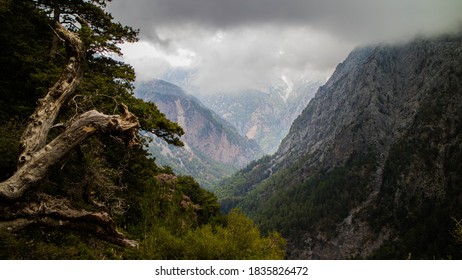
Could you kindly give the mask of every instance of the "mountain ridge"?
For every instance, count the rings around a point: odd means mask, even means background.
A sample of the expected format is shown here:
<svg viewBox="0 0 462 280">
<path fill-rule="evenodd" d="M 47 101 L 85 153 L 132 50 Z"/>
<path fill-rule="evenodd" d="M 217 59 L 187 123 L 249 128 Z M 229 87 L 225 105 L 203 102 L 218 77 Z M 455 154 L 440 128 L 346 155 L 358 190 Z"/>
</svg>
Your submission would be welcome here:
<svg viewBox="0 0 462 280">
<path fill-rule="evenodd" d="M 184 149 L 166 145 L 159 141 L 155 141 L 150 146 L 151 153 L 162 164 L 168 165 L 181 174 L 194 175 L 199 181 L 207 186 L 212 182 L 230 174 L 246 164 L 262 155 L 260 148 L 256 143 L 238 134 L 234 127 L 222 119 L 215 113 L 207 108 L 195 97 L 184 92 L 180 87 L 161 80 L 154 80 L 150 82 L 139 84 L 136 89 L 136 95 L 144 100 L 154 102 L 162 112 L 166 114 L 168 118 L 176 122 L 185 129 L 185 134 L 182 140 L 185 144 Z"/>
<path fill-rule="evenodd" d="M 234 126 L 236 127 L 240 134 L 256 141 L 267 155 L 275 152 L 281 141 L 286 135 L 291 124 L 314 95 L 317 89 L 322 84 L 318 81 L 305 80 L 301 80 L 295 83 L 284 81 L 274 85 L 265 90 L 245 90 L 238 92 L 220 93 L 198 96 L 206 105 Z"/>
<path fill-rule="evenodd" d="M 253 163 L 223 182 L 224 187 L 218 193 L 225 209 L 237 205 L 252 216 L 266 230 L 280 230 L 289 240 L 289 258 L 302 259 L 389 258 L 404 258 L 410 253 L 417 258 L 436 258 L 461 257 L 451 242 L 451 217 L 461 213 L 462 209 L 454 202 L 462 197 L 460 190 L 461 176 L 461 87 L 462 35 L 441 37 L 436 39 L 418 39 L 408 44 L 371 46 L 355 49 L 337 68 L 326 84 L 319 89 L 315 96 L 295 121 L 275 154 Z"/>
</svg>

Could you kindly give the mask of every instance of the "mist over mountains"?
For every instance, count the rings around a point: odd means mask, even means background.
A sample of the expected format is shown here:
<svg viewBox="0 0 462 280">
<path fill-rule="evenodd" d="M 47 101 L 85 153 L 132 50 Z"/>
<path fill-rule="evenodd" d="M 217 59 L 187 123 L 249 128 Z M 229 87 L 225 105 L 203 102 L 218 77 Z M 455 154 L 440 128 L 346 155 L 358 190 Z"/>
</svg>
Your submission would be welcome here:
<svg viewBox="0 0 462 280">
<path fill-rule="evenodd" d="M 206 187 L 218 180 L 230 175 L 247 164 L 263 155 L 261 150 L 257 143 L 240 135 L 235 128 L 206 107 L 196 98 L 186 93 L 179 87 L 161 80 L 154 80 L 148 83 L 138 84 L 136 91 L 136 95 L 146 101 L 154 102 L 160 110 L 170 119 L 181 125 L 185 129 L 185 134 L 182 140 L 186 146 L 176 147 L 167 144 L 151 135 L 154 141 L 149 146 L 150 152 L 156 159 L 158 163 L 172 167 L 178 174 L 192 175 Z"/>
<path fill-rule="evenodd" d="M 188 175 L 194 175 L 199 182 L 209 187 L 225 177 L 230 176 L 240 168 L 266 154 L 274 153 L 282 140 L 286 135 L 291 124 L 314 95 L 321 82 L 308 80 L 302 80 L 294 84 L 281 80 L 266 91 L 250 90 L 240 92 L 207 94 L 196 93 L 197 98 L 187 92 L 180 87 L 169 82 L 156 79 L 150 82 L 138 83 L 136 87 L 136 95 L 146 101 L 154 102 L 168 118 L 177 122 L 186 130 L 183 140 L 186 144 L 184 148 L 178 148 L 164 143 L 158 139 L 154 138 L 154 143 L 150 143 L 150 151 L 160 164 L 170 166 L 178 173 Z M 188 77 L 192 74 L 185 71 L 174 71 L 163 77 L 182 85 L 186 88 L 192 88 L 188 83 Z"/>
<path fill-rule="evenodd" d="M 287 134 L 291 124 L 306 106 L 311 99 L 318 88 L 322 84 L 320 81 L 304 80 L 297 81 L 295 84 L 281 80 L 279 83 L 269 88 L 265 91 L 259 90 L 250 90 L 231 93 L 211 94 L 199 96 L 200 99 L 210 108 L 216 112 L 223 118 L 235 126 L 241 135 L 243 135 L 250 139 L 255 140 L 266 154 L 270 154 L 274 153 L 282 140 Z"/>
<path fill-rule="evenodd" d="M 234 126 L 241 135 L 257 142 L 260 146 L 265 154 L 271 154 L 275 152 L 283 138 L 286 136 L 291 125 L 313 97 L 318 88 L 324 83 L 320 78 L 308 75 L 304 78 L 293 81 L 284 76 L 277 78 L 265 87 L 260 89 L 250 88 L 245 90 L 233 91 L 203 92 L 198 88 L 194 86 L 192 81 L 195 73 L 184 69 L 176 69 L 178 70 L 168 72 L 161 76 L 161 79 L 181 87 L 196 97 L 207 107 Z"/>
</svg>

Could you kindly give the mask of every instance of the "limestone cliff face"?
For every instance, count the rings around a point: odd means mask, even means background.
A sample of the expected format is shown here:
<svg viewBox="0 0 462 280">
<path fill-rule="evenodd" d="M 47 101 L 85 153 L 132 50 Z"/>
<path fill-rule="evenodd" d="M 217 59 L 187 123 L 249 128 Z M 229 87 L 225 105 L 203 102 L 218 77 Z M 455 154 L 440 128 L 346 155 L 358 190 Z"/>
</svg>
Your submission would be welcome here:
<svg viewBox="0 0 462 280">
<path fill-rule="evenodd" d="M 205 104 L 226 120 L 236 127 L 239 133 L 257 142 L 266 154 L 273 154 L 277 149 L 281 141 L 286 135 L 292 123 L 306 106 L 321 84 L 319 81 L 303 80 L 293 85 L 281 84 L 265 91 L 249 90 L 234 93 L 218 94 L 199 97 Z"/>
<path fill-rule="evenodd" d="M 178 167 L 182 173 L 197 176 L 200 182 L 202 173 L 205 178 L 221 177 L 227 175 L 262 155 L 260 148 L 256 143 L 244 137 L 240 136 L 232 126 L 201 104 L 199 100 L 185 93 L 181 88 L 161 80 L 154 81 L 138 85 L 136 95 L 147 101 L 155 102 L 161 112 L 165 113 L 169 119 L 178 123 L 186 131 L 181 141 L 185 142 L 185 147 L 180 149 L 163 145 L 157 140 L 156 147 L 152 147 L 153 155 L 165 164 L 170 165 L 174 168 Z"/>
<path fill-rule="evenodd" d="M 315 97 L 296 120 L 275 155 L 241 172 L 240 177 L 261 179 L 230 188 L 224 193 L 241 196 L 240 204 L 265 228 L 281 230 L 289 239 L 289 257 L 294 258 L 330 259 L 359 257 L 398 258 L 432 258 L 461 257 L 461 251 L 456 249 L 451 239 L 451 216 L 461 218 L 462 180 L 462 36 L 448 37 L 430 40 L 421 39 L 405 45 L 391 46 L 385 45 L 356 49 L 338 67 L 328 82 L 318 90 Z"/>
</svg>

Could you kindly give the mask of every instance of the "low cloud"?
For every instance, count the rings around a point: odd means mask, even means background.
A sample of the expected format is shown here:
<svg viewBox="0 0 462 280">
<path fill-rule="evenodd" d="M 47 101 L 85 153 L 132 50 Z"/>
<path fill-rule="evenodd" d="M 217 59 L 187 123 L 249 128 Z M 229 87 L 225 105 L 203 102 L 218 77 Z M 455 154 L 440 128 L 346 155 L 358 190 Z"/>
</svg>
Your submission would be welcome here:
<svg viewBox="0 0 462 280">
<path fill-rule="evenodd" d="M 357 40 L 380 40 L 412 35 L 416 33 L 430 33 L 447 31 L 448 29 L 459 28 L 462 23 L 462 0 L 390 0 L 386 1 L 352 0 L 339 1 L 335 0 L 224 0 L 133 0 L 129 1 L 115 0 L 109 7 L 117 18 L 128 24 L 141 28 L 143 35 L 155 40 L 163 39 L 154 31 L 158 28 L 177 26 L 195 26 L 199 28 L 222 29 L 267 25 L 287 25 L 310 26 L 338 37 Z"/>
<path fill-rule="evenodd" d="M 276 77 L 283 75 L 293 80 L 301 76 L 327 77 L 338 63 L 357 45 L 411 39 L 417 35 L 432 35 L 456 30 L 462 26 L 462 0 L 390 0 L 386 1 L 352 0 L 348 1 L 318 0 L 136 0 L 127 1 L 115 0 L 109 6 L 109 11 L 123 23 L 140 29 L 141 46 L 124 46 L 126 61 L 134 66 L 140 79 L 149 79 L 175 68 L 190 69 L 194 74 L 192 83 L 203 91 L 229 91 L 252 87 L 263 87 Z"/>
<path fill-rule="evenodd" d="M 309 75 L 316 79 L 323 79 L 332 72 L 332 65 L 336 65 L 351 49 L 350 45 L 339 44 L 336 38 L 304 28 L 297 28 L 266 26 L 256 30 L 252 28 L 239 28 L 226 31 L 220 31 L 213 36 L 200 40 L 194 40 L 188 44 L 197 53 L 201 54 L 196 66 L 197 70 L 193 81 L 194 85 L 206 92 L 227 91 L 236 91 L 246 89 L 264 89 L 283 75 L 293 80 L 303 78 Z"/>
</svg>

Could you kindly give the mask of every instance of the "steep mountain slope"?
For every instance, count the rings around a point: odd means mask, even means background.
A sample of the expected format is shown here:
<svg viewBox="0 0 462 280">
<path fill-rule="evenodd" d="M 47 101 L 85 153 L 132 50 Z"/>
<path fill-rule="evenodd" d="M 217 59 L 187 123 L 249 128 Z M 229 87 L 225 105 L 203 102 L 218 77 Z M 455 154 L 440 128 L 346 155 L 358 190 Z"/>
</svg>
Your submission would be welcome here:
<svg viewBox="0 0 462 280">
<path fill-rule="evenodd" d="M 306 106 L 321 84 L 319 81 L 306 81 L 302 80 L 293 85 L 289 85 L 281 82 L 279 85 L 274 86 L 266 91 L 250 90 L 233 93 L 207 95 L 199 96 L 203 103 L 216 112 L 223 118 L 236 127 L 240 134 L 256 141 L 262 148 L 266 154 L 271 154 L 275 152 L 281 141 L 287 134 L 291 124 Z"/>
<path fill-rule="evenodd" d="M 402 46 L 379 46 L 356 49 L 338 67 L 328 82 L 318 90 L 315 97 L 293 124 L 288 135 L 283 141 L 275 155 L 263 158 L 242 170 L 235 176 L 225 181 L 219 193 L 225 209 L 237 204 L 251 215 L 263 228 L 280 230 L 289 240 L 289 257 L 323 259 L 346 258 L 462 258 L 462 248 L 454 243 L 451 237 L 452 217 L 462 218 L 462 79 L 462 36 L 447 37 L 430 40 L 421 39 Z"/>
<path fill-rule="evenodd" d="M 186 147 L 180 148 L 165 145 L 162 140 L 154 139 L 150 146 L 150 151 L 160 164 L 169 165 L 177 172 L 181 174 L 193 175 L 200 182 L 206 186 L 215 181 L 228 175 L 262 155 L 260 148 L 256 143 L 244 137 L 240 136 L 232 126 L 201 104 L 199 100 L 185 93 L 181 88 L 161 80 L 154 81 L 138 85 L 136 91 L 136 95 L 144 100 L 154 102 L 162 112 L 166 114 L 168 118 L 178 123 L 186 132 L 182 139 Z"/>
</svg>

